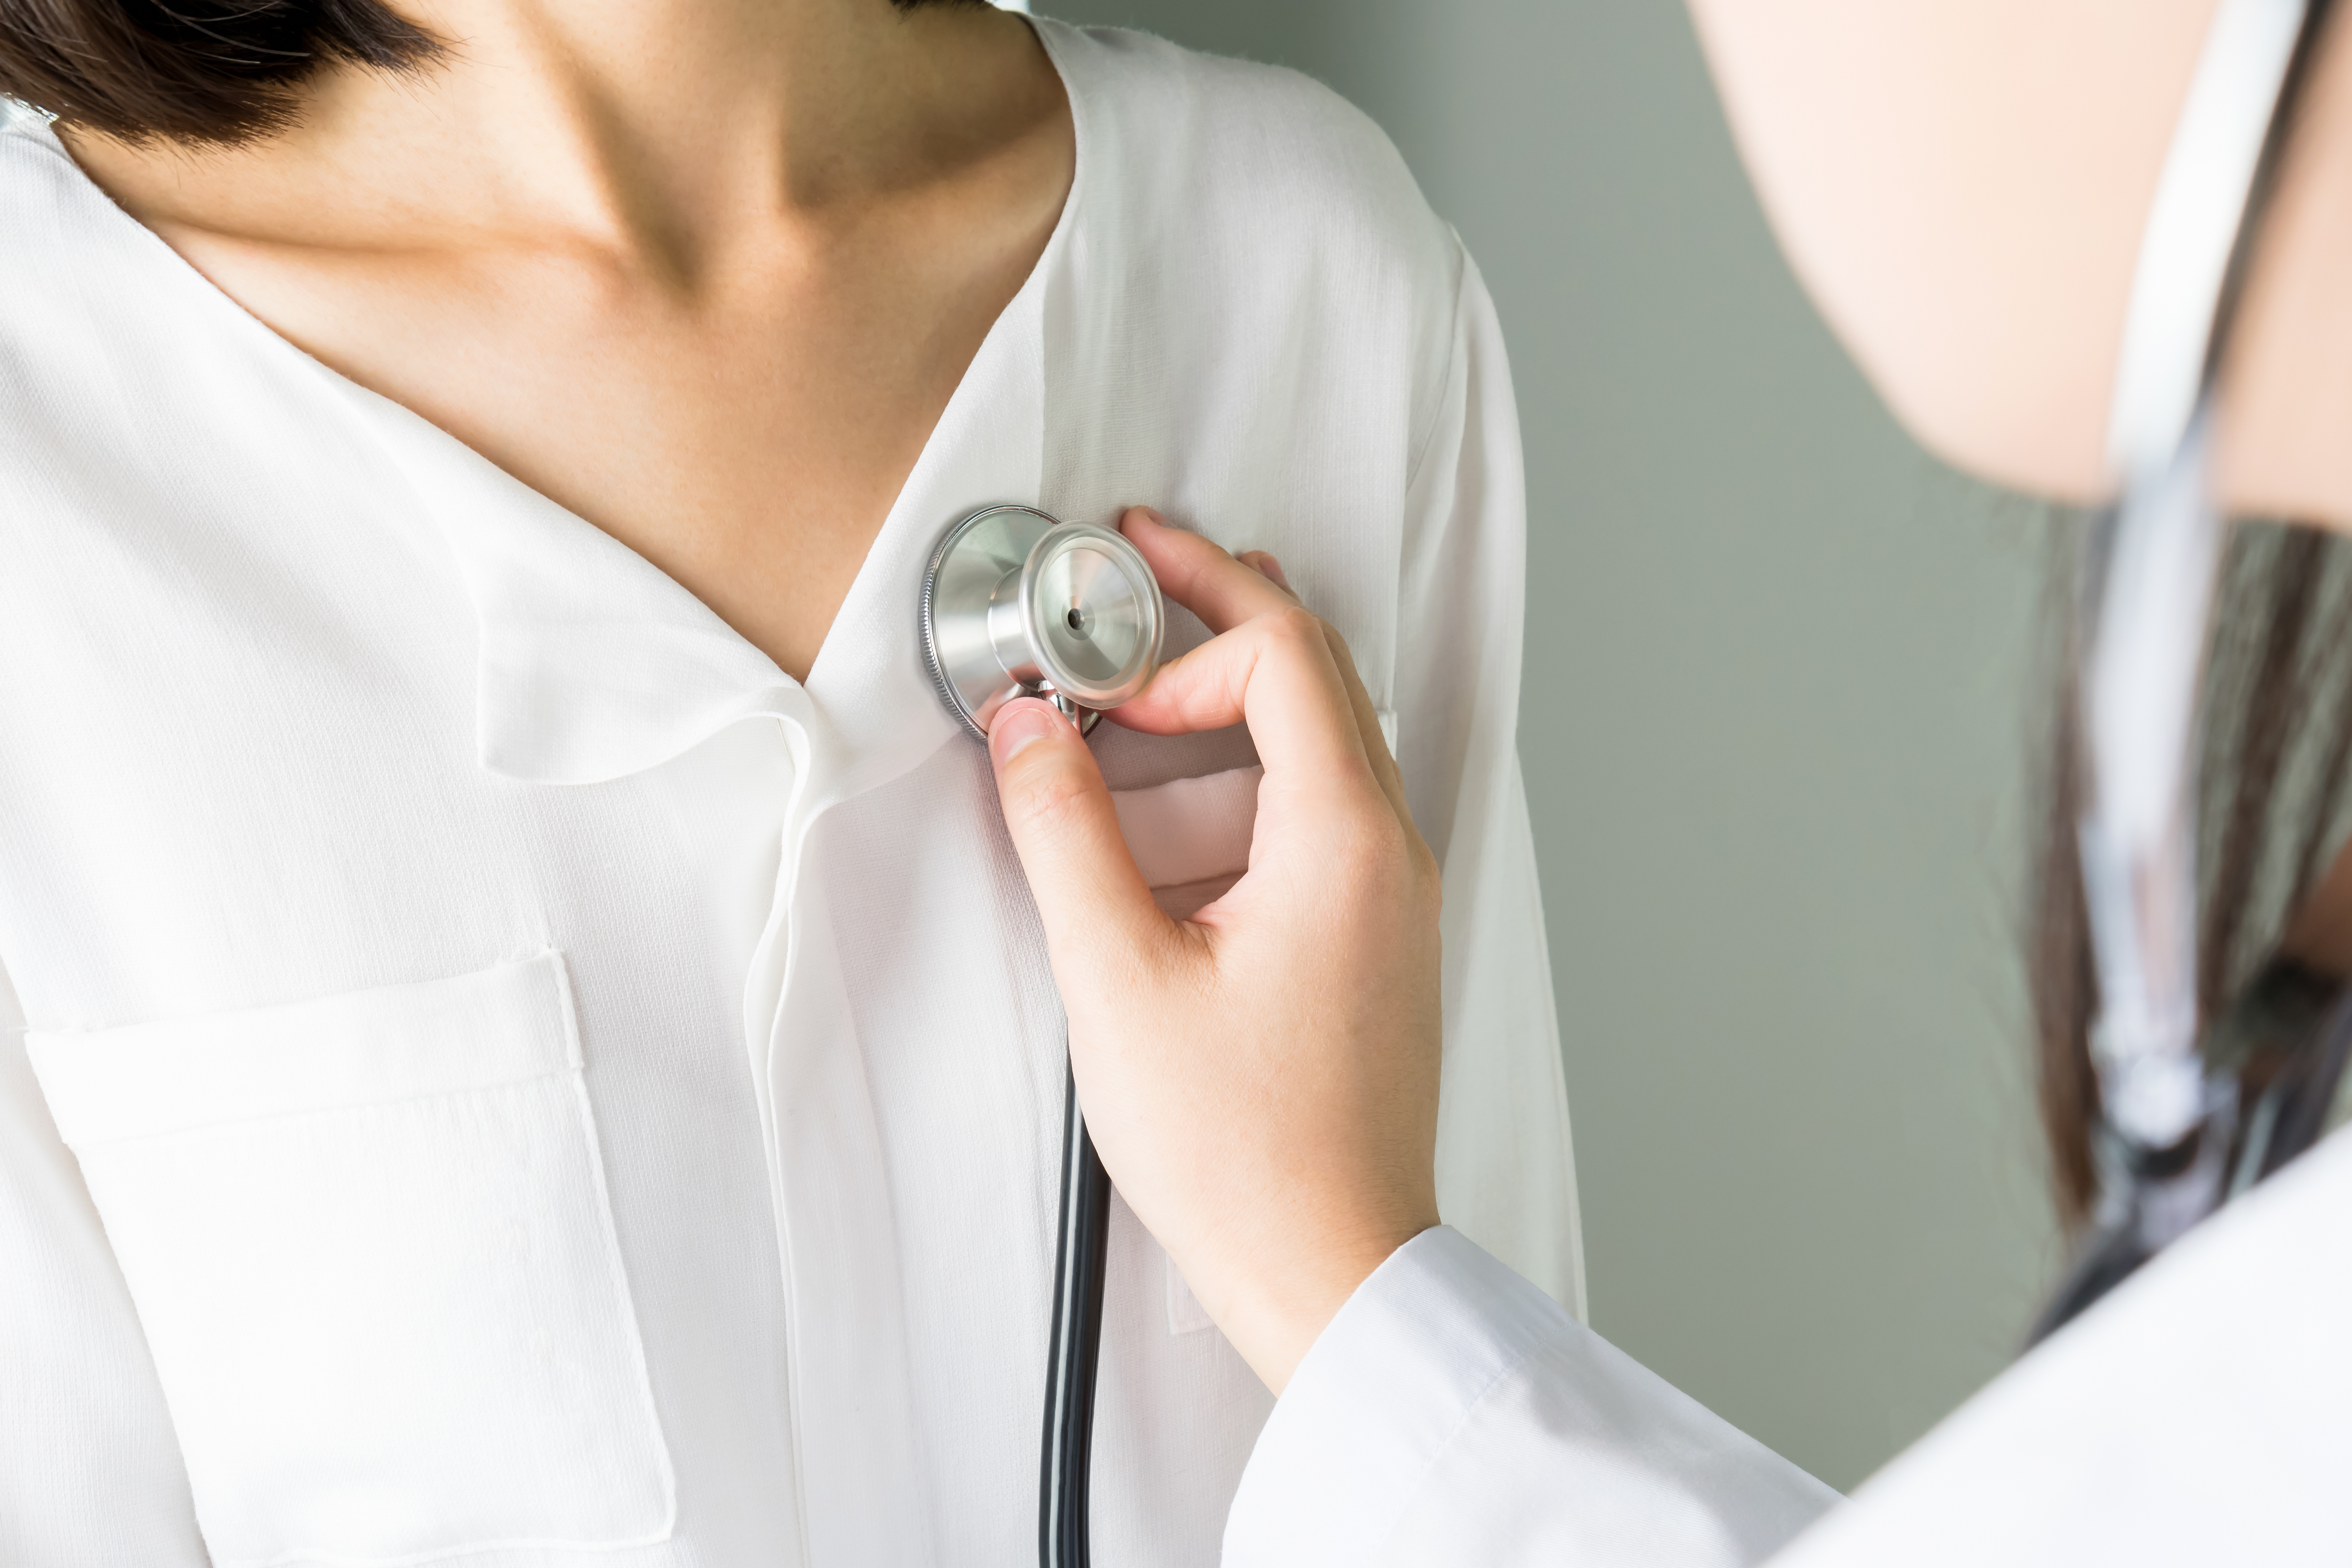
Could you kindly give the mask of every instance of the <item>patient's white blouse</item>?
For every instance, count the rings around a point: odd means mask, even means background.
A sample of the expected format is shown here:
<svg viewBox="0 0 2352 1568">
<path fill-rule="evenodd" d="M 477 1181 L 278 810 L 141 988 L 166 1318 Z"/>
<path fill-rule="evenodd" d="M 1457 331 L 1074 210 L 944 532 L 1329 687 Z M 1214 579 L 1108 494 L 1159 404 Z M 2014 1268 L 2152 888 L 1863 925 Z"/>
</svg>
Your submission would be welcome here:
<svg viewBox="0 0 2352 1568">
<path fill-rule="evenodd" d="M 1234 548 L 1266 547 L 1349 640 L 1399 746 L 1414 815 L 1444 865 L 1446 1041 L 1439 1191 L 1449 1221 L 1567 1303 L 1581 1295 L 1569 1136 L 1529 830 L 1514 746 L 1522 622 L 1523 504 L 1515 414 L 1494 314 L 1475 269 L 1368 121 L 1297 76 L 1041 21 L 1077 118 L 1076 184 L 1044 258 L 987 338 L 897 501 L 804 686 L 644 560 L 400 407 L 342 380 L 263 328 L 101 195 L 29 110 L 0 116 L 0 1554 L 14 1568 L 267 1564 L 811 1568 L 1032 1562 L 1063 1080 L 1061 1022 L 1032 904 L 998 818 L 987 762 L 933 695 L 916 640 L 918 584 L 936 536 L 975 506 L 1009 500 L 1095 521 L 1144 500 Z M 1098 1562 L 1208 1564 L 1270 1399 L 1128 1213 L 1115 1218 L 1092 1498 Z M 1150 878 L 1171 908 L 1198 907 L 1244 869 L 1255 783 L 1244 732 L 1154 742 L 1104 726 L 1098 749 Z"/>
</svg>

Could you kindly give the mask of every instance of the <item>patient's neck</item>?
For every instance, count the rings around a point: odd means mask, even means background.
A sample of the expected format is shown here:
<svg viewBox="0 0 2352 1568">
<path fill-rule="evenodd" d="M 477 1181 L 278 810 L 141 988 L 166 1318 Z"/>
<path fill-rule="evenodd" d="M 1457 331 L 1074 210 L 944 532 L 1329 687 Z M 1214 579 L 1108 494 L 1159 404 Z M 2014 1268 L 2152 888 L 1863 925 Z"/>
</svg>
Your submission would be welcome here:
<svg viewBox="0 0 2352 1568">
<path fill-rule="evenodd" d="M 75 156 L 110 193 L 149 226 L 336 248 L 467 247 L 488 237 L 567 235 L 597 250 L 628 250 L 688 283 L 726 255 L 738 230 L 786 221 L 849 222 L 861 205 L 933 177 L 990 128 L 974 125 L 973 105 L 1010 72 L 1035 77 L 1035 47 L 1021 21 L 983 5 L 946 3 L 901 11 L 886 0 L 398 0 L 401 12 L 444 42 L 438 58 L 405 75 L 338 64 L 309 82 L 293 128 L 238 147 L 128 144 L 67 131 Z"/>
<path fill-rule="evenodd" d="M 68 134 L 68 146 L 100 185 L 251 315 L 346 378 L 394 400 L 664 570 L 794 678 L 805 679 L 869 545 L 985 334 L 1041 256 L 1075 176 L 1075 126 L 1058 72 L 1027 22 L 983 5 L 937 4 L 901 13 L 887 0 L 425 0 L 414 18 L 446 42 L 438 58 L 410 78 L 338 68 L 313 82 L 294 128 L 245 146 L 193 150 Z"/>
</svg>

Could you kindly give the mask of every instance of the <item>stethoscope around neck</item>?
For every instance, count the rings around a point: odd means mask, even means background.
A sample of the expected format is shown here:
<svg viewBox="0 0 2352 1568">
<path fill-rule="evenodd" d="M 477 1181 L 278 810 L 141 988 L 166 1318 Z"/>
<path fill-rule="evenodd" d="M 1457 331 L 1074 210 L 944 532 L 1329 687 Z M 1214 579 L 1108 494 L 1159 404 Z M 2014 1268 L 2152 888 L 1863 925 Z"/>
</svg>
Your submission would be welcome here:
<svg viewBox="0 0 2352 1568">
<path fill-rule="evenodd" d="M 1064 523 L 1034 508 L 1007 505 L 977 510 L 947 530 L 924 575 L 920 605 L 921 644 L 939 694 L 970 733 L 982 741 L 1004 703 L 1024 696 L 1048 700 L 1087 734 L 1101 713 L 1139 695 L 1158 668 L 1167 616 L 1156 578 L 1139 552 L 1118 533 L 1087 523 Z M 1041 1568 L 1084 1568 L 1089 1560 L 1089 1458 L 1101 1326 L 1111 1184 L 1087 1132 L 1072 1077 L 1066 1073 L 1057 1240 L 1040 1465 L 1039 1548 Z"/>
<path fill-rule="evenodd" d="M 2317 1139 L 2352 1047 L 2352 996 L 2340 983 L 2276 959 L 2214 1018 L 2201 1018 L 2198 984 L 2198 709 L 2225 530 L 2210 489 L 2215 386 L 2245 276 L 2331 0 L 2223 0 L 2212 20 L 2149 212 L 2126 319 L 2110 422 L 2109 454 L 2122 493 L 2085 540 L 2090 635 L 2075 651 L 2084 803 L 2075 830 L 2097 995 L 2089 1044 L 2099 1089 L 2098 1206 L 2093 1226 L 2031 1336 L 2036 1341 L 2063 1326 L 2216 1208 L 2282 1167 Z M 2255 1093 L 2244 1093 L 2232 1058 L 2256 1035 L 2284 1040 L 2288 1062 Z"/>
</svg>

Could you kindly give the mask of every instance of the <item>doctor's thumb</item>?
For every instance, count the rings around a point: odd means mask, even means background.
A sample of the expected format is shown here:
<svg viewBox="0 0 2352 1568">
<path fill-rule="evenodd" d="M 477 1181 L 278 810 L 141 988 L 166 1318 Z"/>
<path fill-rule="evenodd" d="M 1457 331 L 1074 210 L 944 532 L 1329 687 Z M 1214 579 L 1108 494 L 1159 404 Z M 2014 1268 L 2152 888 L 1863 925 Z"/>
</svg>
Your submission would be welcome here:
<svg viewBox="0 0 2352 1568">
<path fill-rule="evenodd" d="M 990 727 L 989 746 L 1007 827 L 1039 908 L 1050 947 L 1056 957 L 1092 950 L 1101 942 L 1145 943 L 1167 934 L 1171 922 L 1157 908 L 1121 833 L 1114 805 L 1091 751 L 1074 725 L 1047 701 L 1024 699 L 1004 705 Z"/>
</svg>

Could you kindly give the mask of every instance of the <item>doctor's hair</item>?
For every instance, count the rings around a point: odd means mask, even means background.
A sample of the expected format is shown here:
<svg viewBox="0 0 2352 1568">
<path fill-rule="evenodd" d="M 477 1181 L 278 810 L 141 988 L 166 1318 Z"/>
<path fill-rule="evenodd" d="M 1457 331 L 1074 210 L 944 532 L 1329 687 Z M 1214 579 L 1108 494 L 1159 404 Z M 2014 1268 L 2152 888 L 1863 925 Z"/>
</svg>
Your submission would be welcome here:
<svg viewBox="0 0 2352 1568">
<path fill-rule="evenodd" d="M 2201 741 L 2198 762 L 2199 1003 L 2203 1018 L 2219 1017 L 2273 957 L 2292 917 L 2326 868 L 2344 836 L 2347 783 L 2352 783 L 2352 539 L 2312 528 L 2252 522 L 2233 526 L 2227 543 L 2200 700 Z M 2059 558 L 2050 574 L 2043 654 L 2053 698 L 2037 765 L 2041 777 L 2028 915 L 2029 994 L 2037 1044 L 2038 1091 L 2057 1210 L 2070 1230 L 2090 1219 L 2099 1194 L 2095 1150 L 2101 1106 L 2089 1041 L 2097 993 L 2075 833 L 2084 805 L 2083 742 L 2073 656 L 2083 632 L 2076 528 L 2051 531 Z"/>
<path fill-rule="evenodd" d="M 322 67 L 343 63 L 400 75 L 421 71 L 446 55 L 446 42 L 376 0 L 0 0 L 0 93 L 52 115 L 66 125 L 135 143 L 161 141 L 233 146 L 289 129 L 300 115 L 302 86 Z M 887 0 L 901 12 L 935 5 L 983 4 L 986 0 Z"/>
</svg>

